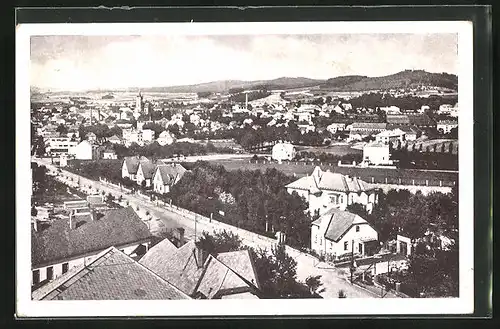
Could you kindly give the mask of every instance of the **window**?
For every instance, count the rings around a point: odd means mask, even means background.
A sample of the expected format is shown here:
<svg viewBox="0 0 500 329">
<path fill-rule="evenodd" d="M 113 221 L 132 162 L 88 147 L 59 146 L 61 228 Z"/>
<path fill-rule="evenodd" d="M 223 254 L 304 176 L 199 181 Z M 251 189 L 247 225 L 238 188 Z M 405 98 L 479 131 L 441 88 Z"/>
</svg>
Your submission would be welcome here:
<svg viewBox="0 0 500 329">
<path fill-rule="evenodd" d="M 345 251 L 348 250 L 348 243 L 346 240 L 344 243 L 344 249 Z"/>
<path fill-rule="evenodd" d="M 320 238 L 320 245 L 322 245 L 322 238 Z"/>
<path fill-rule="evenodd" d="M 38 270 L 34 270 L 32 273 L 32 284 L 35 285 L 39 283 L 40 281 L 40 271 Z"/>
<path fill-rule="evenodd" d="M 317 235 L 315 235 L 314 238 L 314 243 L 317 243 Z"/>
<path fill-rule="evenodd" d="M 68 272 L 69 264 L 67 263 L 63 263 L 62 266 L 62 272 L 63 274 L 67 272 Z"/>
<path fill-rule="evenodd" d="M 360 228 L 358 224 L 356 227 L 356 232 L 359 232 L 360 230 Z"/>
<path fill-rule="evenodd" d="M 51 266 L 47 268 L 47 280 L 52 280 L 53 278 L 53 267 Z"/>
</svg>

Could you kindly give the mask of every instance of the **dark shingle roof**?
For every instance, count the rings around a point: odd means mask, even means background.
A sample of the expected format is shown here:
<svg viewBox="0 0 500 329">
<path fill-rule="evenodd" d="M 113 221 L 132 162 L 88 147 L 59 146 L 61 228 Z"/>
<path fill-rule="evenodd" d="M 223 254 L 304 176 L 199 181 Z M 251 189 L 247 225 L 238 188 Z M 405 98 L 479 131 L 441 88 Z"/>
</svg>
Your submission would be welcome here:
<svg viewBox="0 0 500 329">
<path fill-rule="evenodd" d="M 161 175 L 161 177 L 163 184 L 170 184 L 174 182 L 175 182 L 178 177 L 181 178 L 187 170 L 181 165 L 179 164 L 169 164 L 165 165 L 160 165 L 155 168 L 157 168 L 157 172 Z"/>
<path fill-rule="evenodd" d="M 352 128 L 353 130 L 358 129 L 371 129 L 375 130 L 382 129 L 386 129 L 387 124 L 385 123 L 368 123 L 360 122 L 356 122 L 352 124 Z"/>
<path fill-rule="evenodd" d="M 120 251 L 112 247 L 104 252 L 88 265 L 76 267 L 67 273 L 32 293 L 33 300 L 161 300 L 191 299 L 189 297 L 161 278 Z"/>
<path fill-rule="evenodd" d="M 201 267 L 198 265 L 196 247 L 194 241 L 190 241 L 178 249 L 167 239 L 164 240 L 149 250 L 141 259 L 140 263 L 190 296 L 194 296 L 200 294 L 208 298 L 218 298 L 222 295 L 229 294 L 234 292 L 253 291 L 259 288 L 256 273 L 254 269 L 252 260 L 248 251 L 242 251 L 223 253 L 219 254 L 216 258 L 210 255 Z"/>
<path fill-rule="evenodd" d="M 155 164 L 149 161 L 142 161 L 141 160 L 140 165 L 144 178 L 147 179 L 151 179 L 153 176 L 156 166 Z"/>
<path fill-rule="evenodd" d="M 248 250 L 243 250 L 239 251 L 228 252 L 222 253 L 217 256 L 217 260 L 218 260 L 231 269 L 236 273 L 244 278 L 249 282 L 253 283 L 256 287 L 260 288 L 260 285 L 258 281 L 258 277 L 255 269 L 253 263 L 251 256 Z"/>
<path fill-rule="evenodd" d="M 164 279 L 171 283 L 179 289 L 189 295 L 192 295 L 195 291 L 197 284 L 203 273 L 203 267 L 199 267 L 197 263 L 194 241 L 189 242 L 177 249 L 168 239 L 165 239 L 152 248 L 141 258 L 140 263 L 145 266 Z"/>
<path fill-rule="evenodd" d="M 150 232 L 147 226 L 138 216 L 131 207 L 126 208 L 109 210 L 102 218 L 89 221 L 83 225 L 73 229 L 69 228 L 69 219 L 62 219 L 56 220 L 45 230 L 36 232 L 32 230 L 32 267 L 35 268 L 42 266 L 51 264 L 89 253 L 101 251 L 111 246 L 121 246 L 138 242 L 147 241 L 151 236 Z"/>
<path fill-rule="evenodd" d="M 435 125 L 435 123 L 428 115 L 424 114 L 413 114 L 415 115 L 410 115 L 408 116 L 409 120 L 409 122 L 411 125 L 422 126 L 426 126 Z"/>
<path fill-rule="evenodd" d="M 401 115 L 388 115 L 386 116 L 386 120 L 388 124 L 409 124 L 410 122 L 408 115 L 403 114 Z"/>
<path fill-rule="evenodd" d="M 129 174 L 133 174 L 137 173 L 137 171 L 139 164 L 139 158 L 135 156 L 133 157 L 126 157 L 124 160 L 125 163 L 127 167 L 127 170 Z"/>
<path fill-rule="evenodd" d="M 352 225 L 357 215 L 349 212 L 340 210 L 335 208 L 332 208 L 326 213 L 322 216 L 324 220 L 329 220 L 328 228 L 326 230 L 325 234 L 325 238 L 337 242 L 346 232 Z"/>
</svg>

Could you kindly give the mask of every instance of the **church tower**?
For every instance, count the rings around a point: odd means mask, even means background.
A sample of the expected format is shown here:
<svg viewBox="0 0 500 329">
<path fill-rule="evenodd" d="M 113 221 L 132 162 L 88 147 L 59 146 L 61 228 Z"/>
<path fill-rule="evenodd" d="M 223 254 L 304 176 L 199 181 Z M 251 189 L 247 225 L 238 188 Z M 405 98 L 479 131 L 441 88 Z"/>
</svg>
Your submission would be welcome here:
<svg viewBox="0 0 500 329">
<path fill-rule="evenodd" d="M 143 98 L 143 97 L 140 91 L 139 92 L 138 96 L 136 96 L 136 100 L 135 111 L 136 113 L 140 113 L 142 112 Z"/>
</svg>

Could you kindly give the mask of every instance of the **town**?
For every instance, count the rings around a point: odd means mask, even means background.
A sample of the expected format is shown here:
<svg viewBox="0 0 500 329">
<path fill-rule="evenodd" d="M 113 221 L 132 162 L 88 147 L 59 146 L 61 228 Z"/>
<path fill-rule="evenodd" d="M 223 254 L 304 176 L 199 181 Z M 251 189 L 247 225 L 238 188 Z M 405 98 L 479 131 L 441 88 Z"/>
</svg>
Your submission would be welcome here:
<svg viewBox="0 0 500 329">
<path fill-rule="evenodd" d="M 405 85 L 388 84 L 367 90 L 340 90 L 330 81 L 303 86 L 278 79 L 265 84 L 233 86 L 221 91 L 174 92 L 142 89 L 58 93 L 32 89 L 31 101 L 32 253 L 32 299 L 38 300 L 288 298 L 414 298 L 458 296 L 458 119 L 457 76 L 408 70 L 384 78 L 389 82 L 415 78 L 415 82 Z"/>
</svg>

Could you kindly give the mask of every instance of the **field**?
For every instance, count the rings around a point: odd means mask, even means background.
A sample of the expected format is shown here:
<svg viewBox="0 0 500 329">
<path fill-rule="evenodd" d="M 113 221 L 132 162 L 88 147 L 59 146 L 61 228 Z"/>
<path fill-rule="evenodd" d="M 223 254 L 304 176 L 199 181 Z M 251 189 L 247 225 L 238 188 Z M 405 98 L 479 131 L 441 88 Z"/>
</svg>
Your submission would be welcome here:
<svg viewBox="0 0 500 329">
<path fill-rule="evenodd" d="M 410 169 L 396 169 L 340 167 L 333 165 L 314 163 L 284 163 L 280 164 L 273 162 L 269 162 L 245 160 L 217 160 L 211 162 L 223 165 L 228 170 L 265 170 L 269 168 L 275 168 L 290 176 L 302 177 L 311 174 L 316 165 L 320 165 L 321 169 L 352 176 L 358 177 L 369 183 L 381 183 L 411 185 L 425 185 L 427 179 L 429 185 L 435 186 L 439 186 L 441 181 L 442 186 L 453 186 L 458 179 L 458 174 L 453 172 L 433 171 L 426 171 Z"/>
<path fill-rule="evenodd" d="M 340 156 L 343 156 L 349 154 L 362 154 L 362 150 L 353 148 L 349 145 L 345 144 L 347 145 L 334 145 L 322 147 L 317 147 L 297 146 L 296 148 L 297 152 L 303 151 L 312 152 L 316 154 L 326 153 L 327 154 L 332 154 Z"/>
</svg>

